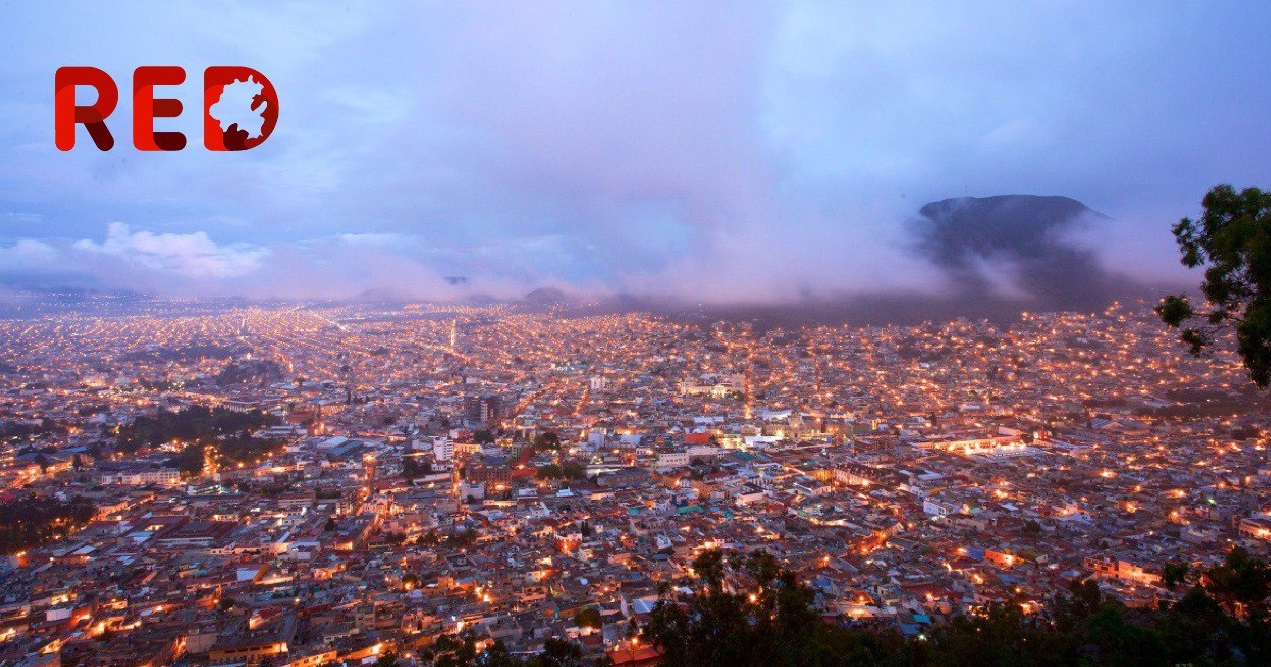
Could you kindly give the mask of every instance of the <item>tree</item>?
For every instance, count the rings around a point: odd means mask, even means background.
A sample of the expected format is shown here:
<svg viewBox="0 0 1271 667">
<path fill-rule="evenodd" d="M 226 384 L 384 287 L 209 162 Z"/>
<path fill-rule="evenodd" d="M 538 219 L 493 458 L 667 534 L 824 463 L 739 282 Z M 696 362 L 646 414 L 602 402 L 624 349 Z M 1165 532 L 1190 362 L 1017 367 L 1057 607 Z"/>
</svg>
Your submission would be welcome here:
<svg viewBox="0 0 1271 667">
<path fill-rule="evenodd" d="M 1190 566 L 1185 563 L 1178 563 L 1170 562 L 1163 565 L 1162 576 L 1163 582 L 1167 588 L 1172 591 L 1179 585 L 1184 583 L 1190 571 Z"/>
<path fill-rule="evenodd" d="M 403 456 L 402 463 L 403 467 L 402 474 L 403 478 L 408 482 L 413 482 L 414 479 L 428 475 L 432 473 L 431 463 L 412 455 Z"/>
<path fill-rule="evenodd" d="M 659 600 L 640 636 L 661 650 L 661 666 L 716 665 L 723 667 L 805 665 L 831 666 L 882 665 L 1057 667 L 1069 665 L 1271 665 L 1271 623 L 1267 621 L 1268 567 L 1238 548 L 1230 553 L 1226 563 L 1199 576 L 1205 586 L 1194 586 L 1177 604 L 1164 603 L 1160 609 L 1130 608 L 1103 592 L 1095 581 L 1073 581 L 1067 590 L 1048 598 L 1041 613 L 1023 613 L 1022 598 L 989 603 L 969 614 L 959 614 L 908 639 L 893 630 L 871 630 L 823 622 L 814 607 L 814 591 L 764 551 L 744 556 L 705 550 L 693 561 L 694 591 L 682 599 L 670 598 L 671 586 L 659 587 Z"/>
<path fill-rule="evenodd" d="M 581 649 L 575 642 L 553 637 L 545 640 L 543 651 L 529 660 L 527 664 L 536 667 L 583 667 L 582 653 Z"/>
<path fill-rule="evenodd" d="M 472 664 L 477 655 L 476 644 L 475 640 L 471 634 L 466 633 L 459 636 L 441 635 L 432 646 L 427 653 L 420 655 L 425 659 L 425 663 L 430 662 L 435 667 L 465 667 Z"/>
<path fill-rule="evenodd" d="M 660 589 L 660 598 L 641 634 L 660 650 L 663 667 L 713 665 L 732 667 L 743 665 L 871 665 L 910 664 L 906 647 L 898 633 L 835 628 L 822 622 L 812 606 L 815 594 L 790 571 L 781 568 L 773 557 L 765 552 L 727 558 L 718 550 L 705 550 L 695 558 L 692 566 L 700 587 L 684 602 L 667 597 L 668 589 Z M 723 585 L 726 580 L 739 591 L 731 592 Z"/>
<path fill-rule="evenodd" d="M 1254 558 L 1242 547 L 1234 547 L 1227 555 L 1225 563 L 1205 573 L 1206 590 L 1220 601 L 1226 603 L 1233 611 L 1263 603 L 1271 592 L 1271 567 L 1261 560 Z"/>
<path fill-rule="evenodd" d="M 533 443 L 535 449 L 539 451 L 554 450 L 559 449 L 561 443 L 558 435 L 552 431 L 544 431 L 535 437 Z"/>
<path fill-rule="evenodd" d="M 1172 229 L 1182 255 L 1181 262 L 1185 267 L 1205 269 L 1201 290 L 1209 309 L 1197 309 L 1186 296 L 1167 296 L 1154 310 L 1168 326 L 1181 329 L 1180 340 L 1187 345 L 1192 354 L 1199 356 L 1216 342 L 1218 334 L 1227 329 L 1234 330 L 1237 350 L 1254 383 L 1263 389 L 1271 384 L 1271 193 L 1249 187 L 1238 192 L 1229 185 L 1218 185 L 1201 200 L 1204 210 L 1198 221 L 1183 217 Z"/>
<path fill-rule="evenodd" d="M 586 475 L 586 468 L 585 464 L 577 460 L 568 460 L 563 463 L 561 467 L 561 473 L 564 478 L 568 480 L 582 480 Z"/>
<path fill-rule="evenodd" d="M 717 549 L 709 549 L 703 551 L 696 556 L 692 562 L 693 571 L 706 585 L 710 590 L 718 590 L 722 588 L 725 571 L 723 553 Z"/>
<path fill-rule="evenodd" d="M 598 629 L 602 624 L 601 616 L 599 610 L 594 607 L 585 607 L 575 615 L 574 622 L 577 627 L 586 627 Z"/>
<path fill-rule="evenodd" d="M 0 553 L 7 554 L 38 546 L 52 540 L 64 538 L 90 521 L 96 515 L 96 508 L 90 500 L 77 495 L 65 503 L 49 497 L 28 496 L 0 503 Z"/>
<path fill-rule="evenodd" d="M 481 656 L 479 661 L 480 667 L 524 667 L 525 663 L 514 656 L 510 654 L 506 646 L 502 641 L 496 640 Z"/>
</svg>

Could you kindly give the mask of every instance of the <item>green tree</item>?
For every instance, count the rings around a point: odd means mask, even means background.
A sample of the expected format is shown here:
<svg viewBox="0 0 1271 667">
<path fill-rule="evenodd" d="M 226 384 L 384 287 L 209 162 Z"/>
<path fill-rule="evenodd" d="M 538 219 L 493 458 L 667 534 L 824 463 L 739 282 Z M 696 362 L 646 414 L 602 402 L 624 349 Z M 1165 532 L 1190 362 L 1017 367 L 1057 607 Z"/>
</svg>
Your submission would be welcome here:
<svg viewBox="0 0 1271 667">
<path fill-rule="evenodd" d="M 396 654 L 388 653 L 381 656 L 373 663 L 373 667 L 399 667 L 399 661 Z"/>
<path fill-rule="evenodd" d="M 496 640 L 480 657 L 479 663 L 481 667 L 524 667 L 525 663 L 511 654 L 503 643 L 504 642 Z"/>
<path fill-rule="evenodd" d="M 601 616 L 599 610 L 594 607 L 585 607 L 575 615 L 574 622 L 577 627 L 586 627 L 598 629 L 602 624 Z"/>
<path fill-rule="evenodd" d="M 96 515 L 96 508 L 90 500 L 78 495 L 65 502 L 49 497 L 27 496 L 0 503 L 0 553 L 7 554 L 41 545 L 52 540 L 64 538 L 90 521 Z"/>
<path fill-rule="evenodd" d="M 1269 578 L 1267 564 L 1236 548 L 1223 565 L 1206 571 L 1180 601 L 1154 608 L 1131 608 L 1103 593 L 1096 581 L 1073 581 L 1067 590 L 1046 600 L 1039 613 L 1024 613 L 1022 596 L 994 602 L 926 629 L 906 640 L 897 630 L 868 630 L 824 622 L 814 605 L 814 591 L 765 552 L 741 556 L 705 550 L 693 562 L 692 594 L 674 596 L 672 585 L 659 586 L 659 600 L 639 636 L 660 649 L 662 666 L 762 667 L 887 665 L 1031 667 L 1173 665 L 1271 665 L 1271 629 L 1267 605 Z"/>
<path fill-rule="evenodd" d="M 1204 576 L 1206 590 L 1220 601 L 1226 604 L 1234 611 L 1243 611 L 1260 605 L 1265 613 L 1265 600 L 1271 592 L 1271 568 L 1264 561 L 1254 558 L 1243 548 L 1235 547 L 1228 554 L 1224 564 L 1208 571 Z"/>
<path fill-rule="evenodd" d="M 870 665 L 909 664 L 907 647 L 897 633 L 885 631 L 876 633 L 834 627 L 823 623 L 813 607 L 814 591 L 798 581 L 796 574 L 781 568 L 770 554 L 759 552 L 748 556 L 727 558 L 718 550 L 701 551 L 692 564 L 698 587 L 686 602 L 667 597 L 668 589 L 660 591 L 661 597 L 643 630 L 643 638 L 653 643 L 661 653 L 661 664 L 667 667 L 695 665 L 736 667 L 742 665 L 788 666 L 817 665 Z"/>
<path fill-rule="evenodd" d="M 697 577 L 712 591 L 721 590 L 725 573 L 723 551 L 716 549 L 708 549 L 699 553 L 692 562 L 692 568 Z"/>
<path fill-rule="evenodd" d="M 1158 665 L 1172 664 L 1164 640 L 1156 629 L 1138 624 L 1127 619 L 1120 605 L 1106 605 L 1086 622 L 1086 641 L 1091 643 L 1083 646 L 1082 652 L 1087 659 L 1093 655 L 1103 664 L 1150 667 Z M 1091 644 L 1097 650 L 1091 651 Z"/>
<path fill-rule="evenodd" d="M 1190 566 L 1185 563 L 1178 563 L 1170 562 L 1163 565 L 1162 576 L 1163 582 L 1167 588 L 1172 591 L 1179 585 L 1184 583 L 1190 571 Z"/>
<path fill-rule="evenodd" d="M 430 662 L 435 667 L 469 667 L 478 655 L 475 640 L 471 634 L 466 633 L 459 636 L 441 635 L 427 652 L 421 656 L 426 664 Z"/>
<path fill-rule="evenodd" d="M 586 475 L 586 468 L 585 464 L 577 460 L 568 460 L 563 463 L 561 467 L 561 473 L 563 478 L 569 480 L 582 480 Z"/>
<path fill-rule="evenodd" d="M 559 449 L 561 442 L 559 436 L 553 431 L 545 431 L 535 436 L 533 443 L 535 449 L 539 451 L 554 450 Z"/>
<path fill-rule="evenodd" d="M 1165 323 L 1180 330 L 1180 338 L 1194 355 L 1199 355 L 1216 342 L 1218 334 L 1227 329 L 1234 330 L 1238 352 L 1254 383 L 1264 388 L 1271 384 L 1271 193 L 1249 187 L 1238 192 L 1229 185 L 1218 185 L 1202 199 L 1203 213 L 1198 220 L 1183 218 L 1172 229 L 1182 255 L 1181 264 L 1190 268 L 1204 268 L 1204 279 L 1200 288 L 1207 302 L 1207 309 L 1197 309 L 1186 296 L 1168 296 L 1154 309 Z"/>
<path fill-rule="evenodd" d="M 414 479 L 428 475 L 432 473 L 431 463 L 416 456 L 412 455 L 407 455 L 402 458 L 402 476 L 408 482 L 412 482 Z"/>
<path fill-rule="evenodd" d="M 582 652 L 578 644 L 568 640 L 553 637 L 544 641 L 544 651 L 529 659 L 526 664 L 535 667 L 583 667 Z"/>
</svg>

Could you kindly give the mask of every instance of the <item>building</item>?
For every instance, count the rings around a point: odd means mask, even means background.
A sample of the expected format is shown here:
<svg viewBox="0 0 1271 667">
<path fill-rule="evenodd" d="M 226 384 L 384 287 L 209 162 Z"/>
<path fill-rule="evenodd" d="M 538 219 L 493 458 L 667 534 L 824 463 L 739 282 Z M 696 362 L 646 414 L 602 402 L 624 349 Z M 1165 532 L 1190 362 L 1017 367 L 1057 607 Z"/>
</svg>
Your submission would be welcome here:
<svg viewBox="0 0 1271 667">
<path fill-rule="evenodd" d="M 432 438 L 432 448 L 434 459 L 439 462 L 452 461 L 454 454 L 454 444 L 453 440 L 445 436 L 436 436 Z"/>
<path fill-rule="evenodd" d="M 470 395 L 465 397 L 464 404 L 464 417 L 468 422 L 475 423 L 488 424 L 498 420 L 504 415 L 501 397 L 493 394 L 487 395 Z"/>
</svg>

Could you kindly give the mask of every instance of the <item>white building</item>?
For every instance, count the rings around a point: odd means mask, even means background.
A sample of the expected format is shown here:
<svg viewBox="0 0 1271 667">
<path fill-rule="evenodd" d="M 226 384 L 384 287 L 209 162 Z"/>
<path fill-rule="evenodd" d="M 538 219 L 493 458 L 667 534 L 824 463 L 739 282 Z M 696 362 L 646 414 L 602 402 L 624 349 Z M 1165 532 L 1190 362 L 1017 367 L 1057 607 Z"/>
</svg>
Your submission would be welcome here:
<svg viewBox="0 0 1271 667">
<path fill-rule="evenodd" d="M 448 461 L 452 460 L 454 452 L 454 443 L 449 437 L 443 436 L 436 436 L 432 438 L 432 447 L 434 459 L 438 461 Z"/>
<path fill-rule="evenodd" d="M 138 486 L 152 484 L 177 485 L 181 483 L 180 471 L 171 468 L 123 471 L 114 475 L 107 474 L 102 476 L 102 483 L 114 483 Z"/>
<path fill-rule="evenodd" d="M 654 464 L 654 468 L 670 468 L 688 466 L 690 462 L 690 454 L 686 451 L 659 451 L 657 459 Z"/>
</svg>

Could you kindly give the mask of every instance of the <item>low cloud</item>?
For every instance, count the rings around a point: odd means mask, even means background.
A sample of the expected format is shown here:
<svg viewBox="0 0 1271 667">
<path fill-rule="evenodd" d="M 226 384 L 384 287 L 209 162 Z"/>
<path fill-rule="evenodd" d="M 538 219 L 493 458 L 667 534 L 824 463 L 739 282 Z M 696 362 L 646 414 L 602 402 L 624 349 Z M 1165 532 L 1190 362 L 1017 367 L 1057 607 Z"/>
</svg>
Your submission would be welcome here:
<svg viewBox="0 0 1271 667">
<path fill-rule="evenodd" d="M 5 247 L 0 247 L 0 271 L 23 270 L 41 270 L 59 258 L 60 254 L 55 247 L 41 240 L 25 238 L 19 240 L 11 246 Z"/>
<path fill-rule="evenodd" d="M 133 265 L 164 273 L 170 273 L 191 278 L 226 278 L 244 275 L 257 270 L 270 253 L 268 249 L 246 243 L 217 244 L 205 231 L 186 233 L 158 233 L 142 230 L 133 231 L 129 225 L 119 222 L 113 222 L 108 225 L 106 239 L 101 243 L 88 239 L 81 239 L 73 244 L 74 249 L 86 252 L 115 256 Z"/>
</svg>

